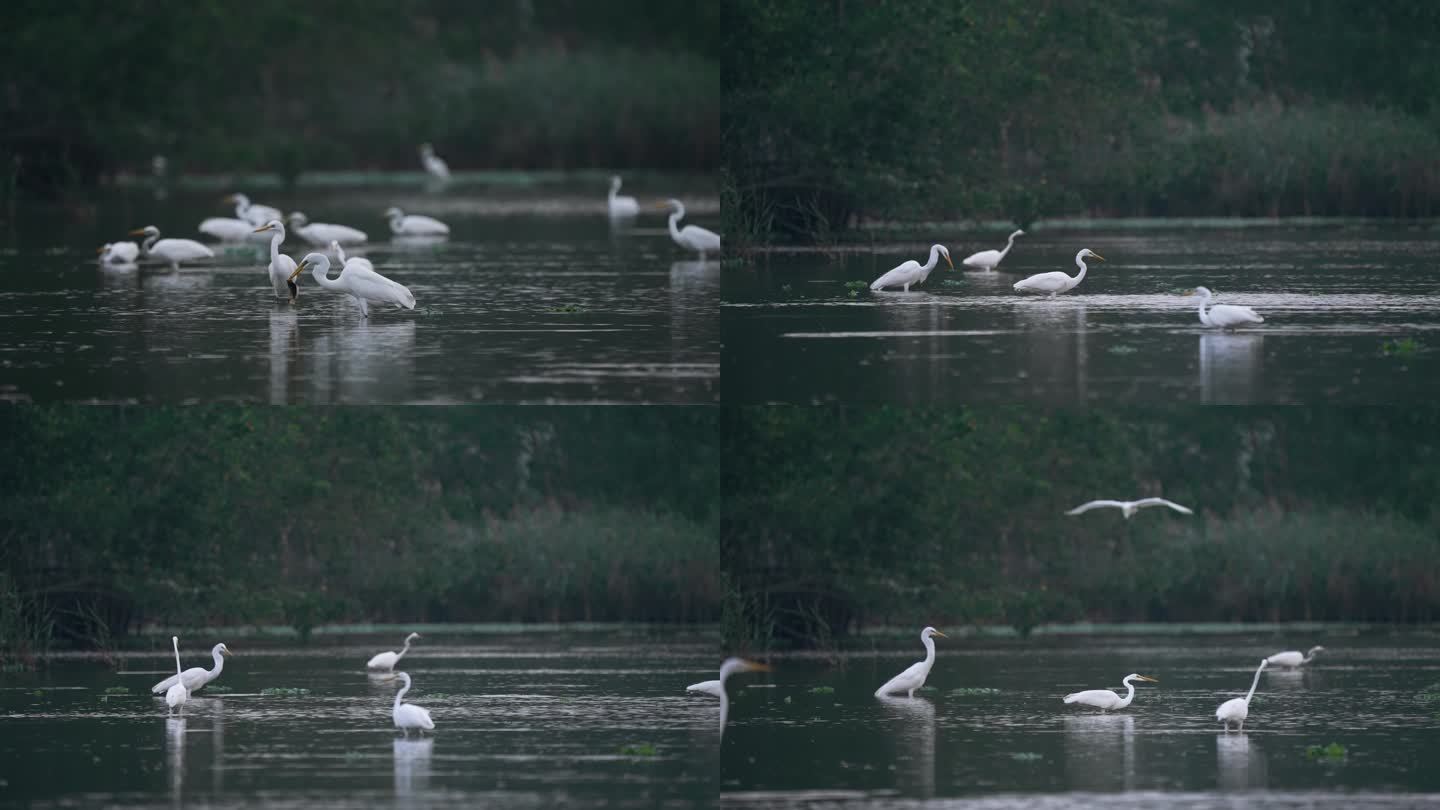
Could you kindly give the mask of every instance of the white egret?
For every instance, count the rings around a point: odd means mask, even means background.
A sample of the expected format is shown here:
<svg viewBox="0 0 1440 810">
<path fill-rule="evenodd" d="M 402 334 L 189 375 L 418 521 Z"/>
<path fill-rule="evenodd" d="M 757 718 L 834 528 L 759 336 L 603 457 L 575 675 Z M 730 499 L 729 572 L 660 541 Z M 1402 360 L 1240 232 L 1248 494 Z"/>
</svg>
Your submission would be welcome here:
<svg viewBox="0 0 1440 810">
<path fill-rule="evenodd" d="M 1121 509 L 1125 519 L 1132 517 L 1139 509 L 1156 506 L 1166 506 L 1182 514 L 1188 515 L 1193 514 L 1193 510 L 1163 498 L 1153 497 L 1134 501 L 1096 500 L 1088 502 L 1066 512 L 1065 515 L 1078 515 L 1093 509 L 1113 507 Z"/>
<path fill-rule="evenodd" d="M 450 180 L 450 173 L 447 163 L 436 155 L 431 144 L 423 143 L 419 149 L 422 165 L 431 176 L 441 180 Z"/>
<path fill-rule="evenodd" d="M 368 318 L 368 302 L 391 303 L 398 308 L 415 309 L 415 298 L 406 287 L 376 272 L 367 262 L 363 265 L 358 261 L 351 261 L 342 267 L 340 274 L 336 279 L 329 279 L 328 274 L 331 264 L 329 258 L 321 253 L 311 253 L 306 255 L 289 277 L 291 281 L 308 268 L 313 268 L 313 277 L 322 288 L 351 295 L 358 304 L 362 318 Z"/>
<path fill-rule="evenodd" d="M 616 218 L 637 216 L 640 211 L 638 201 L 633 196 L 623 196 L 618 194 L 622 184 L 622 179 L 618 176 L 612 176 L 607 202 L 609 216 Z"/>
<path fill-rule="evenodd" d="M 676 223 L 686 215 L 684 204 L 674 198 L 658 206 L 662 209 L 668 207 L 671 211 L 668 223 L 668 229 L 673 241 L 680 247 L 699 252 L 699 258 L 703 261 L 707 252 L 718 252 L 721 248 L 721 237 L 712 231 L 696 225 L 687 225 L 683 228 L 678 228 Z"/>
<path fill-rule="evenodd" d="M 421 638 L 420 634 L 413 632 L 406 637 L 402 650 L 398 652 L 388 651 L 377 654 L 368 661 L 366 666 L 370 669 L 387 670 L 392 670 L 403 656 L 408 652 L 412 641 Z"/>
<path fill-rule="evenodd" d="M 1072 277 L 1061 271 L 1048 272 L 1034 275 L 1015 283 L 1013 287 L 1017 292 L 1030 291 L 1054 295 L 1072 289 L 1084 279 L 1088 268 L 1084 260 L 1088 257 L 1092 257 L 1101 262 L 1106 260 L 1088 249 L 1083 249 L 1076 254 L 1075 261 L 1080 271 L 1076 276 Z"/>
<path fill-rule="evenodd" d="M 1199 311 L 1199 318 L 1202 324 L 1208 327 L 1227 329 L 1247 324 L 1264 323 L 1264 318 L 1249 307 L 1233 305 L 1211 305 L 1207 313 L 1206 305 L 1212 300 L 1212 292 L 1203 286 L 1186 293 L 1186 296 L 1196 295 L 1200 296 Z"/>
<path fill-rule="evenodd" d="M 202 233 L 225 242 L 238 242 L 247 240 L 255 226 L 245 219 L 221 217 L 212 217 L 204 219 L 197 229 Z"/>
<path fill-rule="evenodd" d="M 722 696 L 723 692 L 723 687 L 721 681 L 717 680 L 707 680 L 690 685 L 685 688 L 687 692 L 699 694 L 706 694 L 718 697 Z"/>
<path fill-rule="evenodd" d="M 209 670 L 199 667 L 193 667 L 176 676 L 172 676 L 152 686 L 152 693 L 157 694 L 164 693 L 175 685 L 178 677 L 181 684 L 190 692 L 197 691 L 220 676 L 223 670 L 224 662 L 224 656 L 232 654 L 224 643 L 218 643 L 212 649 L 213 667 Z"/>
<path fill-rule="evenodd" d="M 277 219 L 270 221 L 258 228 L 254 229 L 254 233 L 272 232 L 270 247 L 270 262 L 268 266 L 269 275 L 276 298 L 287 299 L 292 302 L 298 297 L 298 286 L 293 279 L 297 265 L 293 258 L 281 253 L 279 249 L 286 237 L 285 226 Z"/>
<path fill-rule="evenodd" d="M 250 223 L 253 228 L 271 220 L 283 219 L 283 213 L 278 209 L 270 206 L 259 204 L 252 204 L 246 195 L 239 193 L 234 193 L 225 198 L 227 202 L 235 203 L 236 217 Z"/>
<path fill-rule="evenodd" d="M 1310 663 L 1314 658 L 1316 653 L 1326 648 L 1318 645 L 1311 648 L 1303 655 L 1298 651 L 1286 651 L 1269 656 L 1266 660 L 1269 664 L 1285 667 L 1294 668 Z"/>
<path fill-rule="evenodd" d="M 394 725 L 401 730 L 407 737 L 411 728 L 416 730 L 423 736 L 424 730 L 433 730 L 435 725 L 427 710 L 414 704 L 402 704 L 402 699 L 411 687 L 411 680 L 409 675 L 403 671 L 396 675 L 404 684 L 395 696 L 392 713 Z"/>
<path fill-rule="evenodd" d="M 1136 692 L 1131 680 L 1158 684 L 1158 680 L 1138 674 L 1133 673 L 1122 679 L 1122 683 L 1127 689 L 1127 694 L 1123 699 L 1115 691 L 1098 689 L 1083 691 L 1066 695 L 1063 699 L 1064 703 L 1069 704 L 1078 703 L 1098 708 L 1104 711 L 1127 708 L 1131 703 Z"/>
<path fill-rule="evenodd" d="M 450 231 L 449 226 L 431 217 L 420 215 L 406 215 L 397 207 L 391 207 L 385 213 L 393 234 L 404 236 L 425 236 L 448 235 Z"/>
<path fill-rule="evenodd" d="M 116 242 L 106 244 L 97 250 L 100 262 L 108 264 L 131 264 L 135 262 L 139 254 L 139 246 L 133 242 Z"/>
<path fill-rule="evenodd" d="M 213 251 L 208 247 L 194 240 L 170 238 L 159 239 L 160 231 L 156 226 L 148 226 L 129 232 L 133 236 L 146 236 L 140 248 L 141 255 L 145 257 L 155 257 L 170 265 L 171 269 L 178 270 L 180 262 L 187 262 L 214 257 Z"/>
<path fill-rule="evenodd" d="M 926 651 L 926 658 L 912 665 L 877 689 L 875 696 L 880 697 L 899 692 L 906 692 L 908 697 L 914 698 L 914 691 L 923 686 L 933 665 L 936 654 L 932 636 L 947 637 L 932 627 L 922 629 L 921 638 Z"/>
<path fill-rule="evenodd" d="M 1023 230 L 1018 229 L 1010 234 L 1006 247 L 1003 251 L 999 250 L 988 250 L 975 253 L 962 260 L 962 265 L 984 271 L 994 271 L 1010 251 L 1016 237 L 1026 234 Z"/>
<path fill-rule="evenodd" d="M 1255 673 L 1251 688 L 1244 698 L 1234 698 L 1223 703 L 1217 708 L 1216 718 L 1224 723 L 1225 730 L 1228 734 L 1232 722 L 1239 724 L 1237 730 L 1243 731 L 1243 723 L 1248 716 L 1248 710 L 1249 704 L 1257 688 L 1260 677 L 1269 661 L 1262 659 Z"/>
<path fill-rule="evenodd" d="M 310 223 L 303 212 L 296 211 L 289 214 L 287 221 L 294 232 L 304 240 L 315 245 L 325 245 L 331 242 L 338 242 L 342 244 L 361 244 L 368 240 L 367 234 L 363 231 L 343 225 L 324 223 Z"/>
<path fill-rule="evenodd" d="M 165 698 L 167 709 L 178 709 L 183 712 L 183 705 L 189 697 L 189 691 L 183 683 L 184 679 L 181 670 L 180 656 L 178 650 L 178 636 L 172 636 L 172 643 L 176 660 L 177 674 L 174 679 L 174 683 L 165 691 Z"/>
<path fill-rule="evenodd" d="M 931 247 L 927 263 L 922 265 L 914 260 L 907 261 L 885 273 L 870 285 L 871 291 L 878 291 L 888 287 L 901 286 L 905 292 L 909 291 L 910 286 L 924 282 L 932 270 L 937 266 L 939 257 L 943 256 L 947 263 L 954 269 L 948 249 L 942 245 L 936 244 Z"/>
<path fill-rule="evenodd" d="M 723 735 L 728 718 L 729 698 L 724 686 L 732 675 L 747 672 L 768 672 L 772 670 L 770 666 L 738 657 L 732 657 L 725 660 L 720 668 L 718 682 L 719 686 L 720 710 L 720 734 Z"/>
<path fill-rule="evenodd" d="M 369 259 L 362 257 L 348 257 L 340 243 L 332 240 L 329 245 L 331 252 L 335 254 L 338 264 L 343 268 L 351 262 L 355 262 L 366 268 L 373 269 L 373 264 Z"/>
</svg>

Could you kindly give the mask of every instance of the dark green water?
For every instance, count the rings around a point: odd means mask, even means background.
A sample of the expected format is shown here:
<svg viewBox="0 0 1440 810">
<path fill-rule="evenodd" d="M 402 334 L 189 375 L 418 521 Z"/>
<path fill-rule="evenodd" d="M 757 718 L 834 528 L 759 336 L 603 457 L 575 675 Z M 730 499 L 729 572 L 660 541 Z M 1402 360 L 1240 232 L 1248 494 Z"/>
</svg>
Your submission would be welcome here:
<svg viewBox="0 0 1440 810">
<path fill-rule="evenodd" d="M 179 192 L 159 201 L 143 190 L 81 203 L 22 207 L 0 232 L 0 397 L 30 401 L 81 400 L 156 403 L 231 401 L 283 403 L 618 402 L 714 402 L 719 395 L 718 261 L 702 264 L 670 241 L 662 214 L 646 212 L 634 223 L 613 227 L 604 212 L 604 188 L 488 189 L 471 186 L 430 194 L 402 189 L 254 193 L 255 201 L 305 212 L 312 221 L 350 225 L 368 232 L 370 244 L 349 252 L 369 258 L 379 272 L 409 287 L 417 300 L 416 312 L 373 306 L 370 321 L 361 321 L 350 297 L 323 290 L 306 274 L 297 306 L 276 302 L 267 277 L 268 244 L 217 249 L 217 260 L 172 272 L 158 267 L 100 267 L 94 251 L 103 242 L 130 240 L 127 230 L 154 223 L 164 236 L 201 239 L 196 229 L 203 217 L 235 215 L 211 192 Z M 394 240 L 381 214 L 391 204 L 447 221 L 453 233 L 441 243 Z M 653 181 L 632 191 L 646 201 L 676 195 L 695 203 L 687 221 L 717 227 L 713 195 Z M 282 249 L 297 259 L 313 249 L 292 234 Z"/>
<path fill-rule="evenodd" d="M 910 807 L 1249 806 L 1367 806 L 1370 797 L 1404 807 L 1420 801 L 1414 794 L 1440 792 L 1440 772 L 1433 767 L 1440 744 L 1440 639 L 1430 636 L 1381 639 L 1324 638 L 1327 651 L 1302 671 L 1267 671 L 1252 702 L 1244 734 L 1224 734 L 1213 716 L 1218 705 L 1231 697 L 1243 697 L 1261 657 L 1315 642 L 1310 638 L 1171 638 L 1038 640 L 1007 643 L 938 638 L 938 657 L 925 691 L 910 699 L 876 699 L 874 689 L 924 654 L 917 639 L 902 650 L 844 655 L 837 667 L 813 658 L 778 658 L 774 675 L 739 676 L 722 755 L 722 788 L 727 806 Z M 1120 680 L 1131 671 L 1157 677 L 1159 685 L 1141 685 L 1130 708 L 1105 714 L 1061 702 L 1063 694 L 1084 689 L 1122 689 Z M 1335 742 L 1346 748 L 1344 758 L 1312 760 L 1306 749 Z"/>
<path fill-rule="evenodd" d="M 405 699 L 429 709 L 437 726 L 433 736 L 404 741 L 392 727 L 391 710 L 396 682 L 367 674 L 363 664 L 376 652 L 397 648 L 400 637 L 305 649 L 251 646 L 238 639 L 217 685 L 231 691 L 198 690 L 178 717 L 167 717 L 164 701 L 147 691 L 168 669 L 162 653 L 126 658 L 119 673 L 91 662 L 62 662 L 40 674 L 0 675 L 0 712 L 6 732 L 0 745 L 0 797 L 48 807 L 78 804 L 138 807 L 275 805 L 301 807 L 555 807 L 685 807 L 714 805 L 717 788 L 717 701 L 685 694 L 685 685 L 713 675 L 718 663 L 714 641 L 662 637 L 645 643 L 542 634 L 457 643 L 426 639 L 401 661 L 416 683 Z M 208 664 L 209 638 L 184 646 L 186 667 Z M 261 695 L 268 686 L 308 689 L 307 695 L 288 697 Z M 652 755 L 622 754 L 623 747 L 653 745 Z M 126 686 L 131 694 L 109 697 L 103 689 Z"/>
<path fill-rule="evenodd" d="M 1376 403 L 1430 401 L 1440 392 L 1440 233 L 1422 228 L 1236 230 L 1042 232 L 1020 238 L 996 274 L 936 269 L 925 284 L 907 293 L 846 289 L 847 281 L 867 284 L 907 258 L 924 262 L 931 242 L 885 244 L 834 254 L 773 254 L 724 274 L 722 317 L 726 402 L 1034 402 L 1060 404 L 1119 402 L 1306 403 L 1321 401 Z M 1195 300 L 1179 294 L 1198 285 L 1211 288 L 1218 302 L 1251 306 L 1266 318 L 1266 323 L 1227 334 L 1201 326 Z M 1053 298 L 1018 294 L 1011 285 L 1031 274 L 1060 270 L 1075 275 L 1074 254 L 1084 246 L 1104 256 L 1077 288 Z M 1003 238 L 945 239 L 956 263 L 975 250 L 1003 247 Z"/>
</svg>

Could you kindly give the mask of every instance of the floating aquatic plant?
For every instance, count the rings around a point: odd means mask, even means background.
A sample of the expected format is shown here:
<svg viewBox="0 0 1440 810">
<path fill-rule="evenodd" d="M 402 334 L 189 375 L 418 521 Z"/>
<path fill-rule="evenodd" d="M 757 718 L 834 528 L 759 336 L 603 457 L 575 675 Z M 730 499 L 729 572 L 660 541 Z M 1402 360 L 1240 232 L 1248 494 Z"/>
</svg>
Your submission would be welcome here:
<svg viewBox="0 0 1440 810">
<path fill-rule="evenodd" d="M 1311 745 L 1306 750 L 1306 757 L 1313 761 L 1331 761 L 1344 759 L 1348 752 L 1346 748 L 1335 741 L 1325 746 Z"/>
<path fill-rule="evenodd" d="M 620 749 L 620 754 L 627 756 L 653 757 L 657 755 L 657 749 L 655 745 L 648 743 L 623 745 Z"/>
<path fill-rule="evenodd" d="M 829 686 L 816 686 L 809 689 L 810 694 L 823 695 L 829 695 L 835 692 L 834 688 Z"/>
</svg>

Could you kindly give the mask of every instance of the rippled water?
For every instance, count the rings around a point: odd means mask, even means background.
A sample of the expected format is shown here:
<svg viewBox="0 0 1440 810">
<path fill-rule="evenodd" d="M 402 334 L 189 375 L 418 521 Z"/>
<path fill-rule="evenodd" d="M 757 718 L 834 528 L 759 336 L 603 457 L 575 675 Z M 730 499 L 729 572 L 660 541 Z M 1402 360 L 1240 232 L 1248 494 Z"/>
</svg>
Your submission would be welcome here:
<svg viewBox="0 0 1440 810">
<path fill-rule="evenodd" d="M 1039 640 L 1004 644 L 957 639 L 939 639 L 939 656 L 925 690 L 912 699 L 875 699 L 873 689 L 923 654 L 918 639 L 903 650 L 843 656 L 839 668 L 811 658 L 780 658 L 773 677 L 746 675 L 736 689 L 722 754 L 722 791 L 729 806 L 922 807 L 1071 807 L 1094 803 L 1100 793 L 1106 806 L 1230 807 L 1238 796 L 1276 806 L 1359 806 L 1363 795 L 1404 807 L 1418 800 L 1414 794 L 1440 792 L 1440 774 L 1432 766 L 1440 743 L 1440 640 L 1432 636 L 1380 640 L 1325 638 L 1326 652 L 1301 671 L 1266 670 L 1243 733 L 1224 734 L 1213 713 L 1224 700 L 1245 695 L 1260 659 L 1276 651 L 1309 646 L 1312 638 L 1132 639 Z M 1141 685 L 1130 708 L 1105 714 L 1061 702 L 1067 692 L 1096 688 L 1123 690 L 1119 681 L 1131 671 L 1157 677 L 1159 685 Z M 1335 742 L 1347 749 L 1341 759 L 1311 759 L 1306 749 Z"/>
<path fill-rule="evenodd" d="M 139 195 L 102 200 L 74 208 L 47 206 L 21 210 L 0 243 L 0 397 L 35 401 L 78 400 L 169 402 L 232 400 L 279 403 L 464 402 L 713 402 L 718 396 L 718 261 L 701 263 L 669 241 L 664 215 L 649 212 L 630 224 L 613 227 L 604 213 L 604 188 L 592 195 L 571 188 L 545 196 L 482 188 L 436 195 L 387 190 L 255 195 L 260 202 L 304 210 L 313 222 L 338 222 L 366 230 L 372 241 L 363 251 L 380 272 L 409 287 L 419 304 L 414 312 L 376 306 L 363 322 L 350 298 L 323 290 L 306 273 L 297 306 L 276 302 L 267 277 L 268 245 L 228 247 L 210 264 L 180 269 L 99 267 L 95 247 L 146 223 L 160 226 L 163 236 L 198 238 L 195 227 L 204 216 L 231 216 L 213 193 L 193 193 L 158 201 Z M 380 213 L 391 204 L 447 220 L 453 234 L 443 242 L 394 241 Z M 689 221 L 716 226 L 714 198 L 656 187 L 653 197 L 677 194 L 693 203 Z M 313 249 L 291 235 L 283 250 L 296 258 Z"/>
<path fill-rule="evenodd" d="M 364 662 L 377 651 L 394 648 L 399 638 L 336 647 L 260 649 L 237 640 L 217 685 L 195 693 L 179 717 L 167 717 L 163 699 L 147 692 L 167 671 L 163 654 L 126 658 L 119 674 L 92 663 L 65 662 L 38 675 L 6 675 L 0 690 L 5 733 L 0 739 L 0 796 L 38 806 L 117 804 L 138 807 L 180 806 L 180 802 L 221 806 L 352 807 L 356 806 L 681 807 L 713 805 L 717 789 L 717 701 L 685 694 L 684 685 L 712 675 L 718 665 L 714 642 L 671 639 L 637 645 L 541 634 L 535 640 L 453 644 L 426 639 L 401 662 L 416 683 L 405 699 L 429 709 L 437 727 L 432 737 L 402 739 L 392 726 L 391 707 L 397 683 L 365 673 Z M 204 640 L 184 648 L 186 667 L 202 664 Z M 307 695 L 284 697 L 259 694 L 270 686 L 309 689 Z M 623 747 L 653 745 L 654 753 L 623 753 Z M 126 686 L 129 695 L 107 695 L 103 689 Z"/>
<path fill-rule="evenodd" d="M 1428 400 L 1440 391 L 1440 232 L 1422 229 L 1363 229 L 1044 233 L 1021 237 L 998 273 L 935 271 L 924 285 L 907 293 L 847 289 L 846 282 L 870 282 L 905 259 L 924 261 L 930 243 L 889 244 L 832 254 L 772 254 L 724 276 L 722 323 L 727 401 L 878 401 L 911 403 L 969 401 L 1069 403 L 1131 401 L 1254 403 L 1337 401 L 1382 402 Z M 1076 289 L 1053 298 L 1016 294 L 1013 283 L 1031 274 L 1061 269 L 1074 275 L 1073 255 L 1083 246 L 1106 256 Z M 1267 323 L 1227 333 L 1201 327 L 1194 300 L 1179 294 L 1198 285 L 1215 290 L 1216 302 L 1253 306 Z M 996 241 L 989 235 L 981 242 L 949 242 L 955 261 Z"/>
</svg>

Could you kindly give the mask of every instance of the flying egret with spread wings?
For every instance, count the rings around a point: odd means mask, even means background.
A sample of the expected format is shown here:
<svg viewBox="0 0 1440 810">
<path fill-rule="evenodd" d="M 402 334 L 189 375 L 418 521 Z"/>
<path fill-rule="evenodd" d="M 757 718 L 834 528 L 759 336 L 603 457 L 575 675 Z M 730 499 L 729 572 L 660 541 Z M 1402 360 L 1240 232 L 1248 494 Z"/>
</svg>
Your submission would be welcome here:
<svg viewBox="0 0 1440 810">
<path fill-rule="evenodd" d="M 1182 514 L 1189 515 L 1194 513 L 1191 509 L 1163 498 L 1153 497 L 1132 501 L 1104 500 L 1093 500 L 1069 510 L 1064 514 L 1074 516 L 1098 508 L 1120 508 L 1125 519 L 1130 519 L 1139 509 L 1158 506 L 1164 506 Z"/>
</svg>

